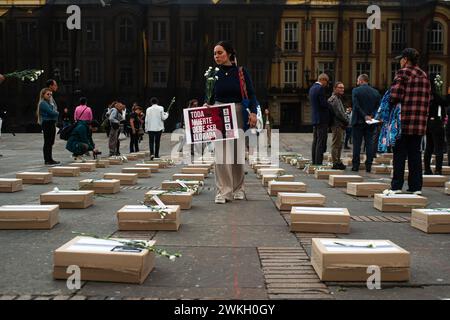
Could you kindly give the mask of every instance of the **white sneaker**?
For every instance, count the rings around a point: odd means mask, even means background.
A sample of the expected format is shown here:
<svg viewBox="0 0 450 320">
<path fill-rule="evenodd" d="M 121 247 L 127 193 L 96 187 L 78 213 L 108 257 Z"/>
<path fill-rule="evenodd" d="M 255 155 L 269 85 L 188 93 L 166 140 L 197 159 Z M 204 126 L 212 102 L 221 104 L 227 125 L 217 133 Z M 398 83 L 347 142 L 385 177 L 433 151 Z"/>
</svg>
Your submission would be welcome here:
<svg viewBox="0 0 450 320">
<path fill-rule="evenodd" d="M 236 192 L 233 197 L 235 201 L 236 200 L 241 200 L 245 199 L 245 195 L 243 191 L 242 190 L 237 192 Z"/>
<path fill-rule="evenodd" d="M 409 191 L 407 192 L 415 195 L 422 195 L 422 191 L 417 191 L 411 192 Z"/>
<path fill-rule="evenodd" d="M 215 203 L 218 204 L 224 204 L 226 203 L 226 199 L 221 195 L 216 195 L 215 199 Z"/>
<path fill-rule="evenodd" d="M 383 191 L 384 196 L 385 195 L 389 195 L 400 194 L 402 193 L 402 190 L 395 190 L 387 189 Z"/>
</svg>

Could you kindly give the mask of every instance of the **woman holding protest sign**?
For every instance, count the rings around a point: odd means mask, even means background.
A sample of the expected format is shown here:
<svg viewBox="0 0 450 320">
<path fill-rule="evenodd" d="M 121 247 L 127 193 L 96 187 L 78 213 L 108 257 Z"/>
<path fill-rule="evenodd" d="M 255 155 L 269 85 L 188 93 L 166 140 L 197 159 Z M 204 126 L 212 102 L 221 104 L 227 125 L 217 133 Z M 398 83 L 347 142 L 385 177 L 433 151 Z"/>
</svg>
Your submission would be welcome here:
<svg viewBox="0 0 450 320">
<path fill-rule="evenodd" d="M 231 44 L 226 41 L 220 41 L 214 48 L 214 58 L 217 65 L 214 77 L 215 80 L 211 98 L 205 104 L 217 104 L 235 103 L 236 107 L 236 111 L 237 123 L 240 130 L 238 139 L 234 140 L 219 141 L 215 143 L 215 161 L 216 193 L 215 202 L 221 204 L 234 200 L 242 200 L 245 198 L 244 187 L 244 181 L 245 173 L 244 169 L 245 159 L 245 138 L 244 134 L 245 130 L 256 125 L 256 101 L 252 82 L 248 72 L 243 68 L 237 66 L 236 53 Z"/>
</svg>

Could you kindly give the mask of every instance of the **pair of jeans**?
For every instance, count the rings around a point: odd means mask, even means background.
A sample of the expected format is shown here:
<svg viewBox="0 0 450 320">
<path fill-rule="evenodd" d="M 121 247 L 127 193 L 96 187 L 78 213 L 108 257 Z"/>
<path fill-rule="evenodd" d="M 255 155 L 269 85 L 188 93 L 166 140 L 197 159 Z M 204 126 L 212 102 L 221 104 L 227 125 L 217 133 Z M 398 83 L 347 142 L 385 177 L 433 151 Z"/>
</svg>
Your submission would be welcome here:
<svg viewBox="0 0 450 320">
<path fill-rule="evenodd" d="M 372 165 L 373 159 L 373 136 L 375 128 L 372 124 L 372 126 L 365 124 L 356 124 L 352 127 L 353 141 L 353 150 L 352 165 L 353 169 L 359 169 L 360 165 L 360 157 L 362 141 L 364 139 L 365 148 L 366 152 L 366 161 L 365 163 L 366 167 L 366 171 L 370 171 Z"/>
<path fill-rule="evenodd" d="M 413 192 L 417 191 L 421 191 L 423 182 L 422 171 L 422 163 L 420 147 L 421 147 L 422 136 L 416 135 L 402 135 L 399 140 L 398 139 L 393 149 L 393 176 L 391 184 L 391 190 L 402 190 L 404 182 L 405 162 L 408 158 L 408 171 L 409 169 L 408 181 L 409 191 Z"/>
<path fill-rule="evenodd" d="M 441 120 L 429 120 L 427 125 L 426 138 L 426 146 L 424 156 L 424 163 L 426 172 L 431 172 L 431 166 L 430 168 L 431 159 L 433 152 L 436 156 L 436 161 L 435 172 L 442 173 L 443 157 L 445 146 L 445 129 L 443 124 Z"/>
<path fill-rule="evenodd" d="M 323 155 L 326 151 L 327 146 L 328 130 L 328 125 L 326 124 L 318 124 L 313 127 L 313 132 L 312 155 L 312 164 L 315 165 L 322 165 L 323 161 Z"/>
<path fill-rule="evenodd" d="M 43 152 L 45 162 L 49 162 L 54 161 L 52 155 L 52 148 L 55 142 L 56 130 L 56 121 L 51 120 L 47 120 L 42 122 L 42 129 L 44 137 L 44 141 Z"/>
<path fill-rule="evenodd" d="M 139 152 L 139 136 L 136 132 L 136 134 L 130 133 L 130 153 L 137 152 Z"/>
<path fill-rule="evenodd" d="M 155 158 L 159 158 L 160 141 L 161 139 L 162 131 L 150 131 L 148 132 L 149 136 L 149 142 L 150 154 L 154 156 Z"/>
<path fill-rule="evenodd" d="M 342 149 L 343 145 L 343 140 L 345 131 L 346 130 L 341 127 L 333 127 L 331 128 L 332 134 L 332 144 L 331 149 L 332 161 L 334 165 L 342 163 L 341 158 Z"/>
</svg>

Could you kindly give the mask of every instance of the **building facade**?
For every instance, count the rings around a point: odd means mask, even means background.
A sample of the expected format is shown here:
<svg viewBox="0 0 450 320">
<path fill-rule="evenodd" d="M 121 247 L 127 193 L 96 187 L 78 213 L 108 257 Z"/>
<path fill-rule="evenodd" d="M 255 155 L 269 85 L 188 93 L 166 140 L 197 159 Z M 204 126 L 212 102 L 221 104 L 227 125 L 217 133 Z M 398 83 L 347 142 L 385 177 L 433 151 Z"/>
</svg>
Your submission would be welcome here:
<svg viewBox="0 0 450 320">
<path fill-rule="evenodd" d="M 372 85 L 382 91 L 388 87 L 397 66 L 392 58 L 406 46 L 416 47 L 423 55 L 422 63 L 427 72 L 441 74 L 447 88 L 450 62 L 449 49 L 450 5 L 443 1 L 381 1 L 381 30 L 367 30 L 365 23 L 369 15 L 366 11 L 370 1 L 361 1 L 187 0 L 158 1 L 154 0 L 121 1 L 107 0 L 102 1 L 89 0 L 71 1 L 63 0 L 37 1 L 29 0 L 0 0 L 0 74 L 20 69 L 37 68 L 46 70 L 44 76 L 38 83 L 20 83 L 11 79 L 0 85 L 0 108 L 8 110 L 9 125 L 19 131 L 32 131 L 36 129 L 34 117 L 38 93 L 47 78 L 55 78 L 60 83 L 60 90 L 56 95 L 59 108 L 68 107 L 73 110 L 80 95 L 86 96 L 98 119 L 109 102 L 117 99 L 122 100 L 129 106 L 134 102 L 146 106 L 150 97 L 156 96 L 164 106 L 175 96 L 178 102 L 168 121 L 167 129 L 173 129 L 182 119 L 182 110 L 191 98 L 204 99 L 204 71 L 213 64 L 213 47 L 219 40 L 230 40 L 236 47 L 239 65 L 244 65 L 250 70 L 258 98 L 263 108 L 269 107 L 275 119 L 275 125 L 283 131 L 294 132 L 310 130 L 310 113 L 306 91 L 320 72 L 327 72 L 334 81 L 339 80 L 345 83 L 349 91 L 356 81 L 356 75 L 364 72 L 370 75 Z M 81 30 L 67 30 L 67 6 L 77 3 L 81 8 Z"/>
</svg>

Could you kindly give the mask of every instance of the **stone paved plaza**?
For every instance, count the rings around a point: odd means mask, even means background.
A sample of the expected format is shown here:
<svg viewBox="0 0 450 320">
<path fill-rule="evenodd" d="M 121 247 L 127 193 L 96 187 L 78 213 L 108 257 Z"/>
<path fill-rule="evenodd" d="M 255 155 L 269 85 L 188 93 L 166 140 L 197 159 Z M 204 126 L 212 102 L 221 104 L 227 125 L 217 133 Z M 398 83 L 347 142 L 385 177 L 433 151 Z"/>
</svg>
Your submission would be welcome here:
<svg viewBox="0 0 450 320">
<path fill-rule="evenodd" d="M 137 204 L 148 190 L 159 187 L 161 181 L 180 171 L 181 165 L 161 170 L 150 178 L 139 179 L 137 187 L 122 187 L 121 192 L 110 197 L 95 197 L 95 205 L 85 210 L 60 209 L 60 223 L 51 230 L 38 231 L 16 230 L 0 230 L 0 299 L 240 299 L 450 299 L 450 236 L 446 234 L 426 234 L 410 226 L 408 213 L 382 213 L 373 208 L 373 198 L 357 198 L 346 194 L 344 188 L 330 188 L 325 180 L 319 180 L 286 163 L 279 163 L 286 172 L 295 176 L 295 180 L 306 183 L 309 191 L 326 195 L 326 206 L 348 208 L 352 216 L 350 235 L 293 233 L 289 231 L 289 214 L 281 214 L 274 205 L 276 197 L 270 197 L 251 168 L 247 166 L 246 185 L 247 200 L 218 205 L 214 203 L 214 174 L 206 178 L 203 193 L 194 197 L 192 209 L 182 211 L 182 224 L 178 232 L 161 231 L 117 232 L 116 211 L 126 204 Z M 68 290 L 65 281 L 55 281 L 52 276 L 53 262 L 53 251 L 74 237 L 73 231 L 91 233 L 104 236 L 131 237 L 156 240 L 157 245 L 168 250 L 182 252 L 182 257 L 173 262 L 161 257 L 156 257 L 156 267 L 142 285 L 84 281 L 80 290 Z M 310 264 L 311 239 L 315 237 L 362 239 L 389 239 L 411 253 L 411 276 L 409 282 L 382 283 L 382 290 L 369 290 L 364 283 L 333 283 L 320 281 Z M 19 171 L 47 171 L 42 159 L 43 137 L 38 134 L 3 134 L 0 139 L 0 178 L 12 178 Z M 39 195 L 56 187 L 61 190 L 76 189 L 81 178 L 100 178 L 104 172 L 120 172 L 122 166 L 113 166 L 91 173 L 82 173 L 80 177 L 68 178 L 54 177 L 51 185 L 24 185 L 24 191 L 10 194 L 0 192 L 0 205 L 25 204 L 39 204 Z M 291 151 L 310 156 L 311 134 L 282 134 L 280 138 L 280 152 Z M 429 208 L 450 207 L 450 196 L 444 194 L 444 188 L 424 188 L 424 196 L 428 198 Z M 64 148 L 64 142 L 58 138 L 54 150 L 54 158 L 65 164 L 72 162 L 70 155 Z M 104 134 L 97 134 L 93 137 L 103 154 L 107 154 L 107 142 Z M 170 135 L 163 135 L 161 156 L 169 155 L 171 148 Z M 389 179 L 389 175 L 376 175 L 360 171 L 366 181 Z M 146 137 L 140 148 L 148 150 L 148 138 Z M 126 153 L 129 147 L 123 143 L 121 152 Z"/>
</svg>

